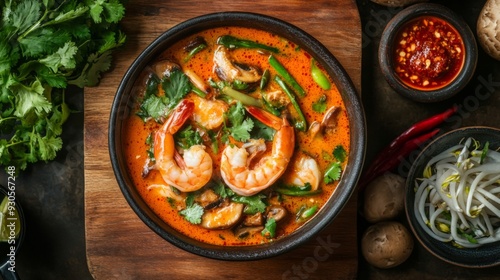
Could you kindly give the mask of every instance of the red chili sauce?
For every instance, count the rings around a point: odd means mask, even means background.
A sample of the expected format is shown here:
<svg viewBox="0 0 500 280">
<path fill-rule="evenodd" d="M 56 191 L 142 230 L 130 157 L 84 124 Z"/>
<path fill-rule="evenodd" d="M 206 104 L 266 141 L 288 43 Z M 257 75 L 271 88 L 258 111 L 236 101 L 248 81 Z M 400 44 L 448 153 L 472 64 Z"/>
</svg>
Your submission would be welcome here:
<svg viewBox="0 0 500 280">
<path fill-rule="evenodd" d="M 443 87 L 450 83 L 459 73 L 464 63 L 465 51 L 463 40 L 457 30 L 447 22 L 442 19 L 431 16 L 422 16 L 404 25 L 396 38 L 395 59 L 395 66 L 396 72 L 402 81 L 409 86 L 417 89 L 426 91 L 435 90 Z"/>
</svg>

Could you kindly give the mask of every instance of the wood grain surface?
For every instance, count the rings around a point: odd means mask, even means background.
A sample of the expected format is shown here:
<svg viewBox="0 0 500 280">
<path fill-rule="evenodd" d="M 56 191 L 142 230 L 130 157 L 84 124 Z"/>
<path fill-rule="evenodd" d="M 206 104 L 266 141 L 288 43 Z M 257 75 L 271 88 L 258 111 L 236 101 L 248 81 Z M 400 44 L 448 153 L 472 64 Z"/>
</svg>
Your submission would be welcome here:
<svg viewBox="0 0 500 280">
<path fill-rule="evenodd" d="M 356 215 L 356 194 L 352 197 L 341 213 L 328 228 L 304 245 L 280 256 L 264 260 L 245 262 L 233 262 L 214 260 L 194 255 L 171 245 L 148 228 L 131 209 L 125 200 L 115 180 L 108 153 L 107 137 L 110 108 L 118 85 L 127 68 L 142 50 L 158 36 L 176 24 L 193 17 L 212 12 L 231 11 L 247 11 L 269 15 L 288 21 L 314 36 L 332 52 L 348 72 L 358 91 L 361 92 L 361 24 L 355 0 L 295 0 L 273 1 L 260 0 L 246 1 L 220 1 L 166 0 L 162 1 L 130 1 L 122 24 L 128 39 L 126 46 L 115 54 L 113 70 L 105 75 L 98 87 L 85 89 L 84 106 L 85 229 L 87 261 L 89 269 L 95 279 L 355 279 L 357 274 L 358 257 Z"/>
</svg>

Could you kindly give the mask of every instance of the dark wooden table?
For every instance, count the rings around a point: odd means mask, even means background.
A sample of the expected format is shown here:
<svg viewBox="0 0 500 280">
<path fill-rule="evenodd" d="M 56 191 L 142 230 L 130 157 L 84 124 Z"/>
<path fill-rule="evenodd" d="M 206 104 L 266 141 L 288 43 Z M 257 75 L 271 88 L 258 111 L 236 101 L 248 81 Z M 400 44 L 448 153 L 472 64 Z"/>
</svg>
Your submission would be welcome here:
<svg viewBox="0 0 500 280">
<path fill-rule="evenodd" d="M 40 163 L 31 167 L 18 178 L 18 187 L 17 198 L 23 206 L 27 221 L 27 235 L 16 258 L 16 266 L 22 279 L 93 279 L 87 266 L 84 215 L 84 194 L 83 107 L 83 93 L 76 91 L 74 95 L 70 95 L 69 103 L 81 113 L 74 113 L 64 128 L 63 140 L 65 145 L 55 161 L 47 164 Z M 368 125 L 368 141 L 367 160 L 373 159 L 374 154 L 401 132 L 413 123 L 454 104 L 460 105 L 460 120 L 444 125 L 442 130 L 449 130 L 460 126 L 481 125 L 500 127 L 500 62 L 493 60 L 484 54 L 481 49 L 476 74 L 466 89 L 454 98 L 437 104 L 419 104 L 400 97 L 389 87 L 380 74 L 377 59 L 377 51 L 379 39 L 386 22 L 399 10 L 382 7 L 365 0 L 357 0 L 362 22 L 362 93 Z M 498 268 L 479 269 L 468 269 L 450 265 L 430 255 L 421 246 L 417 246 L 409 260 L 399 267 L 386 270 L 377 269 L 367 265 L 360 256 L 358 265 L 357 278 L 362 279 L 451 279 L 496 279 L 498 275 Z M 484 1 L 453 1 L 433 1 L 448 6 L 463 16 L 474 32 L 477 18 Z M 1 173 L 0 182 L 6 182 L 5 174 Z M 358 236 L 365 226 L 360 222 Z M 304 7 L 309 8 L 309 1 L 303 1 Z M 325 275 L 321 278 L 332 279 L 330 275 Z"/>
</svg>

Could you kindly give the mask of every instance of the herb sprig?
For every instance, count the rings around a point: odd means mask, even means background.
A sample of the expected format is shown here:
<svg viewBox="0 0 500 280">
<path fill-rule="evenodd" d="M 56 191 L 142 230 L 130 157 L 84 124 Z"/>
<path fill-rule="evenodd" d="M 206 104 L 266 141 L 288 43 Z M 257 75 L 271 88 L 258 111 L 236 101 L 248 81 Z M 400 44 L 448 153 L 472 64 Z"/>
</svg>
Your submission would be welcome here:
<svg viewBox="0 0 500 280">
<path fill-rule="evenodd" d="M 22 1 L 9 0 L 0 2 L 0 136 L 0 166 L 16 166 L 18 170 L 24 170 L 29 163 L 53 160 L 63 144 L 61 140 L 62 126 L 67 119 L 71 111 L 65 101 L 64 96 L 69 85 L 81 87 L 98 85 L 102 73 L 110 69 L 112 58 L 111 53 L 125 43 L 126 37 L 120 30 L 118 24 L 124 16 L 125 9 L 120 0 L 50 1 Z"/>
</svg>

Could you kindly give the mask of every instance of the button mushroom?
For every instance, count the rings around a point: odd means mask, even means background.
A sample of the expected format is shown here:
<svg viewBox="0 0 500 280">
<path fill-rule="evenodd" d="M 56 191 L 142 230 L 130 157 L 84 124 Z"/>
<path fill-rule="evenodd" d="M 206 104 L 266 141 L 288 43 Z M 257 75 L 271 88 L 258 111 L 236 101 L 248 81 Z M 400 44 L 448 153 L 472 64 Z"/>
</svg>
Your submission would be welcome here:
<svg viewBox="0 0 500 280">
<path fill-rule="evenodd" d="M 369 222 L 374 223 L 385 220 L 389 220 L 397 217 L 404 212 L 405 180 L 402 176 L 387 172 L 374 180 L 367 186 L 364 192 L 364 203 L 363 212 L 365 219 Z"/>
<path fill-rule="evenodd" d="M 395 222 L 380 222 L 368 228 L 363 235 L 361 245 L 362 253 L 367 262 L 376 267 L 381 268 L 389 268 L 397 266 L 407 260 L 413 250 L 414 244 L 412 237 L 407 229 L 401 223 Z"/>
<path fill-rule="evenodd" d="M 500 2 L 496 0 L 488 0 L 485 4 L 480 13 L 477 22 L 477 35 L 480 44 L 484 51 L 493 58 L 500 61 Z"/>
<path fill-rule="evenodd" d="M 255 83 L 260 81 L 261 77 L 260 71 L 257 68 L 241 64 L 235 63 L 229 53 L 229 51 L 225 46 L 220 46 L 215 50 L 214 55 L 215 71 L 218 76 L 223 80 L 229 82 L 239 81 L 246 83 Z"/>
<path fill-rule="evenodd" d="M 272 218 L 277 222 L 281 220 L 286 216 L 287 212 L 285 208 L 281 206 L 277 205 L 272 205 L 268 207 L 266 215 L 267 219 L 268 220 Z"/>
<path fill-rule="evenodd" d="M 225 229 L 230 228 L 238 223 L 242 216 L 244 205 L 240 203 L 230 202 L 226 199 L 221 206 L 205 211 L 202 217 L 201 226 L 208 229 Z"/>
</svg>

